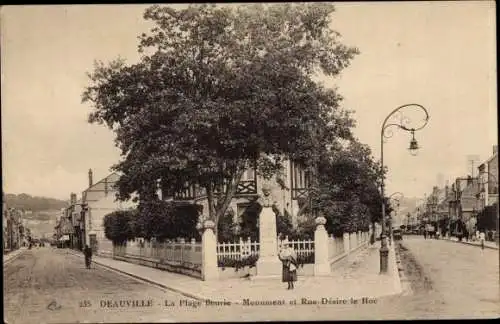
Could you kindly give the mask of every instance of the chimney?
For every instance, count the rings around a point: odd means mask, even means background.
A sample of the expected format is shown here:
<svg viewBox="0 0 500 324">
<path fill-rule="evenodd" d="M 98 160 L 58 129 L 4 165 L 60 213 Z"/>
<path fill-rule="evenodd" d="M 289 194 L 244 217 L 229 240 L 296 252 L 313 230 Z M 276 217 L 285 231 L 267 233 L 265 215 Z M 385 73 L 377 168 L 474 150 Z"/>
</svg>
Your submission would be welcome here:
<svg viewBox="0 0 500 324">
<path fill-rule="evenodd" d="M 493 155 L 497 154 L 498 149 L 498 145 L 494 145 L 493 148 Z"/>
<path fill-rule="evenodd" d="M 77 200 L 77 195 L 75 193 L 71 193 L 70 196 L 70 204 L 72 205 L 76 204 Z"/>
<path fill-rule="evenodd" d="M 89 189 L 93 184 L 93 176 L 92 169 L 89 169 L 88 173 Z"/>
</svg>

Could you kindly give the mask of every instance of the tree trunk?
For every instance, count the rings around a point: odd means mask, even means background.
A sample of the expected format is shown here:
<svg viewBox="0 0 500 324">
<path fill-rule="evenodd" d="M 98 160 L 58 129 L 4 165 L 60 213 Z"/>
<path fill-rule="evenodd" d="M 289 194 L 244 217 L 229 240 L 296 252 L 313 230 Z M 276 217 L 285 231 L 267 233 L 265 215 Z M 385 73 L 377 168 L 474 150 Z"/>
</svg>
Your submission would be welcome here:
<svg viewBox="0 0 500 324">
<path fill-rule="evenodd" d="M 209 184 L 206 188 L 207 192 L 207 197 L 209 208 L 209 219 L 214 221 L 215 225 L 214 232 L 217 237 L 218 231 L 218 223 L 221 216 L 223 216 L 230 204 L 236 192 L 239 183 L 243 174 L 246 169 L 240 165 L 237 169 L 232 178 L 225 186 L 222 200 L 220 200 L 215 196 L 214 187 L 214 183 Z"/>
<path fill-rule="evenodd" d="M 221 216 L 223 216 L 227 210 L 236 192 L 238 185 L 245 170 L 245 167 L 239 167 L 230 182 L 227 183 L 224 189 L 223 197 L 222 201 L 215 206 L 216 210 L 215 209 L 215 213 L 216 231 L 218 228 L 218 222 Z M 217 231 L 215 233 L 217 236 Z"/>
</svg>

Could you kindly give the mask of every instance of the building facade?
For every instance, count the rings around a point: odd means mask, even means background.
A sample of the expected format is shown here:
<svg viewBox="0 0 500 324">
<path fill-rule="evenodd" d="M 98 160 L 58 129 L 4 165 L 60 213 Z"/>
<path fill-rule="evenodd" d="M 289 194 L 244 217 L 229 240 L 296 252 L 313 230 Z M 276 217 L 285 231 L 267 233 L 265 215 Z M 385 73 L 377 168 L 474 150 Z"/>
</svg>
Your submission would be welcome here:
<svg viewBox="0 0 500 324">
<path fill-rule="evenodd" d="M 81 217 L 79 220 L 82 231 L 84 245 L 88 245 L 99 255 L 107 256 L 112 254 L 112 242 L 105 237 L 104 227 L 103 223 L 105 215 L 118 210 L 125 210 L 134 208 L 138 205 L 132 201 L 122 202 L 116 200 L 116 195 L 117 191 L 115 185 L 119 178 L 118 173 L 112 173 L 94 184 L 93 179 L 93 175 L 92 170 L 89 170 L 88 177 L 89 187 L 82 192 L 82 202 L 83 208 L 79 209 Z"/>
<path fill-rule="evenodd" d="M 17 249 L 21 247 L 24 240 L 24 228 L 23 224 L 22 211 L 18 209 L 12 208 L 8 208 L 7 204 L 3 204 L 3 236 L 4 250 L 9 250 L 9 251 Z"/>
<path fill-rule="evenodd" d="M 478 199 L 480 199 L 480 208 L 482 209 L 493 204 L 498 201 L 498 157 L 497 144 L 493 148 L 493 155 L 478 167 L 480 182 L 479 195 Z"/>
<path fill-rule="evenodd" d="M 234 211 L 234 222 L 238 222 L 239 218 L 251 204 L 255 202 L 262 193 L 262 188 L 267 187 L 270 191 L 271 199 L 283 215 L 290 215 L 292 223 L 296 228 L 302 217 L 301 210 L 307 202 L 308 192 L 311 177 L 307 171 L 299 165 L 288 160 L 283 163 L 284 167 L 282 171 L 269 180 L 266 180 L 257 174 L 255 166 L 249 167 L 244 173 L 240 182 L 237 187 L 236 192 L 228 208 Z M 205 189 L 195 184 L 186 185 L 185 189 L 172 195 L 166 194 L 167 190 L 160 190 L 162 199 L 172 199 L 176 201 L 196 203 L 203 206 L 202 219 L 208 218 L 208 204 Z"/>
</svg>

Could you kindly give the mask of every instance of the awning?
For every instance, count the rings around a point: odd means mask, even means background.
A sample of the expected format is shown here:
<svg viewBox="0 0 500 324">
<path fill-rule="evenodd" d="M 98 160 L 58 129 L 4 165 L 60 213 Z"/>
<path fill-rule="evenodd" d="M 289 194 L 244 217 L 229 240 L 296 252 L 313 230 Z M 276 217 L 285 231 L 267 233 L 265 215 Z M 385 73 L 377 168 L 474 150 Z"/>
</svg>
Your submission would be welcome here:
<svg viewBox="0 0 500 324">
<path fill-rule="evenodd" d="M 59 241 L 68 241 L 70 240 L 69 235 L 63 235 L 60 239 L 59 237 Z"/>
</svg>

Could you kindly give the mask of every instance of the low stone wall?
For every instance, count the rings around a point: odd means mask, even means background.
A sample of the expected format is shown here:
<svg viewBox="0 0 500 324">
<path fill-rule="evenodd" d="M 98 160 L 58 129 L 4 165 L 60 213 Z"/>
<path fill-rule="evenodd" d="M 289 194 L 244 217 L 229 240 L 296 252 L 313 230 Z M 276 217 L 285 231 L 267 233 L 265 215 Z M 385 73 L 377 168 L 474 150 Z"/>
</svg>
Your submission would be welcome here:
<svg viewBox="0 0 500 324">
<path fill-rule="evenodd" d="M 339 268 L 339 267 L 344 265 L 349 262 L 352 258 L 353 257 L 357 255 L 368 247 L 369 244 L 370 243 L 366 242 L 359 245 L 359 246 L 352 250 L 348 253 L 344 252 L 344 253 L 329 260 L 330 268 L 332 270 Z"/>
<path fill-rule="evenodd" d="M 175 264 L 164 260 L 160 260 L 151 258 L 147 258 L 130 256 L 120 256 L 114 255 L 113 259 L 150 267 L 159 269 L 190 276 L 198 279 L 202 279 L 201 267 L 193 266 L 185 264 Z"/>
</svg>

